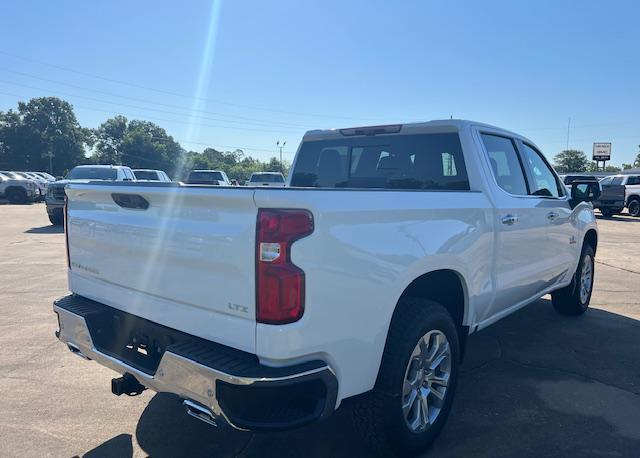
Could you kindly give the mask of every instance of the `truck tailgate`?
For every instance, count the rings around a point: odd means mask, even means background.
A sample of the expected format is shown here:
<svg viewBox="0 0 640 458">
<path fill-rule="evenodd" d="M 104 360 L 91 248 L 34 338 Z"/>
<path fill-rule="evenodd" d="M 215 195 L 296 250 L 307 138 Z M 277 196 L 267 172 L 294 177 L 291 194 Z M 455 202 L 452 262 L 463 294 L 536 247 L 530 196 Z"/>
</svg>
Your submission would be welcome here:
<svg viewBox="0 0 640 458">
<path fill-rule="evenodd" d="M 255 353 L 255 232 L 257 211 L 254 202 L 252 189 L 171 186 L 72 184 L 66 188 L 68 199 L 68 236 L 70 263 L 69 288 L 73 292 L 160 324 L 213 341 Z M 148 202 L 148 208 L 144 209 L 144 202 Z"/>
</svg>

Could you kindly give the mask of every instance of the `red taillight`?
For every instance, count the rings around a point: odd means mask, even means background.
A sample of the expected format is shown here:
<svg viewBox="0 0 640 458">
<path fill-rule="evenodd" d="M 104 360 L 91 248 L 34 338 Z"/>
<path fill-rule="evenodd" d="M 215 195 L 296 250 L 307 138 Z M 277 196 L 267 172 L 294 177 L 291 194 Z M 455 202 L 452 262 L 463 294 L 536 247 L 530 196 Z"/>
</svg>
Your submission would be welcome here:
<svg viewBox="0 0 640 458">
<path fill-rule="evenodd" d="M 68 199 L 65 195 L 65 198 L 63 212 L 63 228 L 65 235 L 66 253 L 67 261 L 67 265 L 69 269 L 71 268 L 70 259 L 69 249 L 68 226 Z"/>
<path fill-rule="evenodd" d="M 258 322 L 270 324 L 285 324 L 299 320 L 304 313 L 305 281 L 304 272 L 291 262 L 291 246 L 295 241 L 312 233 L 314 227 L 312 214 L 305 210 L 273 209 L 259 209 L 257 220 L 256 245 L 256 318 Z"/>
</svg>

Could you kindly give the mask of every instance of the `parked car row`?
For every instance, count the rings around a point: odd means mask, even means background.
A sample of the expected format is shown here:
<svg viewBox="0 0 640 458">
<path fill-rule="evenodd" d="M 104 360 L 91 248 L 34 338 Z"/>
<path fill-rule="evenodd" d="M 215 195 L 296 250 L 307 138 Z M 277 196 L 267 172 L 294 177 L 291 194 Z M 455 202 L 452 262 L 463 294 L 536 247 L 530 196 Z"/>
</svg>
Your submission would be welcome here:
<svg viewBox="0 0 640 458">
<path fill-rule="evenodd" d="M 189 173 L 187 178 L 184 182 L 185 184 L 208 185 L 231 186 L 239 186 L 238 180 L 234 179 L 230 180 L 224 171 L 218 170 L 194 170 Z M 285 187 L 285 178 L 283 174 L 278 172 L 254 172 L 251 176 L 245 186 L 252 186 Z"/>
<path fill-rule="evenodd" d="M 5 199 L 14 204 L 23 204 L 44 199 L 46 194 L 48 185 L 51 181 L 55 181 L 54 177 L 44 172 L 1 171 L 0 172 L 0 199 Z"/>
<path fill-rule="evenodd" d="M 125 182 L 129 181 L 144 182 L 172 182 L 167 173 L 161 170 L 149 169 L 132 169 L 126 166 L 108 165 L 81 165 L 72 169 L 64 179 L 52 182 L 48 181 L 39 192 L 45 197 L 47 214 L 51 223 L 55 225 L 62 225 L 64 221 L 63 211 L 65 200 L 65 187 L 71 183 L 85 183 L 91 181 L 120 181 Z M 192 170 L 184 183 L 196 185 L 239 186 L 238 180 L 230 180 L 225 172 L 220 170 Z M 285 187 L 285 178 L 281 173 L 271 172 L 259 172 L 252 175 L 246 185 L 253 186 L 262 186 Z M 34 194 L 27 189 L 17 190 L 11 187 L 10 192 L 12 199 L 17 201 L 28 200 Z"/>
</svg>

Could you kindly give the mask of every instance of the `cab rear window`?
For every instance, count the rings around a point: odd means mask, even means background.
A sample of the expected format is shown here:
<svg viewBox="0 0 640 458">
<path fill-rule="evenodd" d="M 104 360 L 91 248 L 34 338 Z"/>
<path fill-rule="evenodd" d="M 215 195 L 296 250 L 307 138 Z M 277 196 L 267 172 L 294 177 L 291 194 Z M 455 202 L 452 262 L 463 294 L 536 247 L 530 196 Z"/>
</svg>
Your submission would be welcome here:
<svg viewBox="0 0 640 458">
<path fill-rule="evenodd" d="M 142 180 L 159 181 L 159 178 L 156 172 L 152 171 L 147 171 L 137 170 L 139 171 L 134 171 L 135 176 L 137 180 Z"/>
<path fill-rule="evenodd" d="M 250 182 L 256 182 L 277 183 L 284 183 L 284 179 L 282 175 L 278 174 L 255 174 L 250 177 Z"/>
<path fill-rule="evenodd" d="M 189 180 L 198 181 L 224 181 L 223 175 L 219 172 L 191 172 L 188 178 Z"/>
<path fill-rule="evenodd" d="M 292 187 L 364 188 L 409 189 L 430 190 L 469 190 L 469 183 L 458 133 L 434 133 L 430 134 L 398 135 L 384 135 L 369 137 L 354 137 L 335 140 L 305 142 L 301 147 L 291 178 Z"/>
</svg>

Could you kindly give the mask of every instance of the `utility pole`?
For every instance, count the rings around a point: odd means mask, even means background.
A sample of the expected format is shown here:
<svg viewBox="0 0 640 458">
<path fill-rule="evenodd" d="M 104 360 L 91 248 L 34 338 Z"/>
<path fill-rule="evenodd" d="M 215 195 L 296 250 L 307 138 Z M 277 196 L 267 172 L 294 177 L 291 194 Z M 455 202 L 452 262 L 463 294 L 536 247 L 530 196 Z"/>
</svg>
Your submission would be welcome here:
<svg viewBox="0 0 640 458">
<path fill-rule="evenodd" d="M 281 173 L 285 174 L 284 173 L 282 154 L 283 147 L 286 145 L 286 141 L 285 141 L 281 143 L 278 141 L 277 140 L 276 145 L 279 149 L 280 157 L 280 165 Z"/>
</svg>

